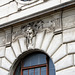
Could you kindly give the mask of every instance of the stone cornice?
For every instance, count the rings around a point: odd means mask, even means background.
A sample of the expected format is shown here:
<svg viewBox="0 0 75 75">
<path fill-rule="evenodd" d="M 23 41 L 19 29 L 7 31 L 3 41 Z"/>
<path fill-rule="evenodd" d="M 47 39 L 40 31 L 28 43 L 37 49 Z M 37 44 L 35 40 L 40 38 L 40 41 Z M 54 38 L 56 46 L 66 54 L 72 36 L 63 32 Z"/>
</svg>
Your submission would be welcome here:
<svg viewBox="0 0 75 75">
<path fill-rule="evenodd" d="M 40 12 L 38 12 L 34 14 L 27 16 L 26 16 L 22 18 L 20 18 L 16 20 L 11 21 L 7 23 L 5 23 L 1 25 L 0 24 L 0 28 L 2 28 L 16 24 L 27 20 L 31 20 L 33 18 L 45 15 L 46 14 L 50 13 L 61 10 L 64 10 L 75 6 L 75 1 L 73 0 L 68 2 L 67 2 L 56 6 L 45 10 Z"/>
</svg>

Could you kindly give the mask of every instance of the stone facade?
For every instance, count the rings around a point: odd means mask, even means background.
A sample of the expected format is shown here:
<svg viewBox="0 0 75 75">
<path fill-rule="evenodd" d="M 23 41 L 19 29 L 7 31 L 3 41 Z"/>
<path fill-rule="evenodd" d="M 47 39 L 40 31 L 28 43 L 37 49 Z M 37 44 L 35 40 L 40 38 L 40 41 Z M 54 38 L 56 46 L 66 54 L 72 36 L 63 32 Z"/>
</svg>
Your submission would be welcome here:
<svg viewBox="0 0 75 75">
<path fill-rule="evenodd" d="M 55 65 L 56 75 L 75 75 L 75 7 L 72 7 L 72 8 L 61 11 L 56 12 L 45 17 L 40 18 L 36 20 L 30 21 L 29 22 L 16 25 L 14 25 L 3 28 L 0 29 L 0 75 L 14 75 L 10 73 L 12 72 L 13 74 L 14 68 L 15 67 L 13 67 L 15 63 L 19 58 L 21 56 L 24 54 L 27 54 L 27 51 L 29 54 L 29 52 L 38 50 L 43 52 L 50 56 L 50 57 L 53 61 L 54 65 Z M 15 1 L 11 0 L 5 0 L 5 2 L 4 2 L 1 0 L 0 3 L 0 23 L 1 25 L 8 22 L 18 19 L 24 16 L 30 15 L 37 12 L 42 11 L 45 9 L 61 4 L 65 2 L 71 1 L 69 0 L 50 0 L 47 2 L 46 2 L 42 3 L 44 0 L 42 0 L 38 2 L 33 2 L 35 3 L 27 6 L 31 8 L 28 8 L 24 6 L 21 7 L 21 4 L 17 4 L 16 0 Z M 19 11 L 19 7 L 20 5 L 20 9 L 23 11 Z M 48 6 L 49 7 L 45 7 L 47 4 Z M 35 7 L 30 7 L 34 5 L 34 6 Z M 43 4 L 39 4 L 37 3 L 41 3 Z M 38 4 L 38 5 L 36 5 L 34 4 Z M 29 12 L 30 10 L 31 12 L 31 13 Z M 37 9 L 38 7 L 38 11 Z M 44 8 L 43 7 L 44 5 Z M 31 11 L 32 10 L 34 11 Z"/>
</svg>

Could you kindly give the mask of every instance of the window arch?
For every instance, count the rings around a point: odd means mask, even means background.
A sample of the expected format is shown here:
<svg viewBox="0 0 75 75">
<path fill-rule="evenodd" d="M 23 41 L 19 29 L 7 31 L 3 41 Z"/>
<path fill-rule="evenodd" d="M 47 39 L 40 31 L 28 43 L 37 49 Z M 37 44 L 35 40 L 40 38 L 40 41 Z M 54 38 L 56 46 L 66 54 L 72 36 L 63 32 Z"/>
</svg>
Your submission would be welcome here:
<svg viewBox="0 0 75 75">
<path fill-rule="evenodd" d="M 19 63 L 13 75 L 55 75 L 55 68 L 53 63 L 51 59 L 52 58 L 49 58 L 46 54 L 39 52 L 35 52 L 33 53 L 32 53 L 23 58 Z"/>
</svg>

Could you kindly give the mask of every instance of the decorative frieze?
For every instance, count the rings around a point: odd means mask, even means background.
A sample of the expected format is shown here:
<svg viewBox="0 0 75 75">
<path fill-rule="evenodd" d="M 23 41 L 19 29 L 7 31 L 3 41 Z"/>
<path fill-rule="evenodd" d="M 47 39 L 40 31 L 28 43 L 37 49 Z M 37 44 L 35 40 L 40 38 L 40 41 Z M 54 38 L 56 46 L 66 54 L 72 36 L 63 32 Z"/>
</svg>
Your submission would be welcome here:
<svg viewBox="0 0 75 75">
<path fill-rule="evenodd" d="M 49 18 L 46 22 L 43 18 L 42 20 L 34 21 L 21 26 L 21 29 L 18 31 L 13 32 L 12 35 L 12 41 L 16 39 L 17 39 L 17 38 L 22 36 L 26 38 L 26 41 L 25 41 L 27 48 L 33 48 L 33 44 L 34 46 L 33 41 L 33 37 L 35 37 L 37 33 L 44 31 L 49 32 L 53 32 L 58 28 L 60 28 L 60 19 L 53 20 L 49 20 Z"/>
</svg>

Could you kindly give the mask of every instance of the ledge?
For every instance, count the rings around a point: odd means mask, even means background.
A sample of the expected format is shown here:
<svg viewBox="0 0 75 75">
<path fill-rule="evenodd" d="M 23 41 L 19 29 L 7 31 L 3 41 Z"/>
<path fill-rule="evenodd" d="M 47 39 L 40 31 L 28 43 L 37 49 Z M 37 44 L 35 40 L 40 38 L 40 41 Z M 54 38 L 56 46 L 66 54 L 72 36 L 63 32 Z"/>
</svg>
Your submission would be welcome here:
<svg viewBox="0 0 75 75">
<path fill-rule="evenodd" d="M 47 15 L 54 12 L 53 12 L 60 11 L 60 10 L 65 10 L 70 8 L 75 7 L 75 1 L 74 0 L 58 5 L 48 9 L 38 12 L 31 15 L 30 15 L 11 21 L 7 23 L 4 23 L 4 24 L 0 25 L 0 28 L 7 27 L 7 26 L 10 26 L 18 23 L 21 23 L 21 22 L 28 22 L 28 19 L 29 21 L 32 21 L 32 19 L 35 20 L 36 18 L 39 18 Z M 34 19 L 35 18 L 35 19 Z"/>
</svg>

